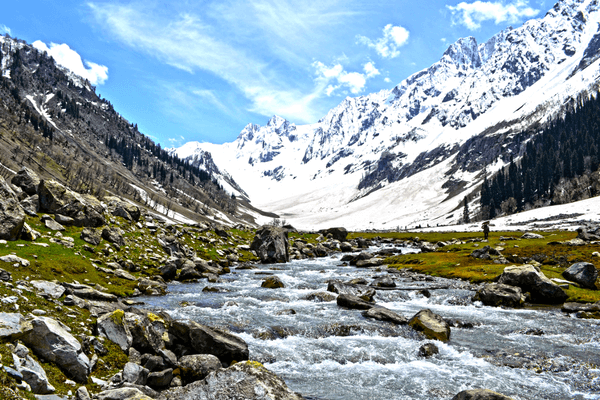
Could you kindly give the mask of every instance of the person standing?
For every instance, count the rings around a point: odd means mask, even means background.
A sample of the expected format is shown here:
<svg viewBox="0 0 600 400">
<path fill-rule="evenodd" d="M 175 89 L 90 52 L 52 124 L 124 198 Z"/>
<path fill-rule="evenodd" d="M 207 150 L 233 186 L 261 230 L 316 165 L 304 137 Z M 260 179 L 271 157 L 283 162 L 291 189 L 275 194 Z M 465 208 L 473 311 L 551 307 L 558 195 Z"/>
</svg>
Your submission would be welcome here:
<svg viewBox="0 0 600 400">
<path fill-rule="evenodd" d="M 489 230 L 489 224 L 485 223 L 483 225 L 484 240 L 488 240 Z"/>
</svg>

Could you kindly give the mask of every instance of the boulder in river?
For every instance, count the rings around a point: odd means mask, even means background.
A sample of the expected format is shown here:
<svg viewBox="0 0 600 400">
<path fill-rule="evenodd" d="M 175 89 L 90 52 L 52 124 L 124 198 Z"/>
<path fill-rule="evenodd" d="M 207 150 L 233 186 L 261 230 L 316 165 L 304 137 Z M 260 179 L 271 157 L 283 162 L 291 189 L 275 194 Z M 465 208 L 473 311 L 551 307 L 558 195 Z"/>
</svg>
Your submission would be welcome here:
<svg viewBox="0 0 600 400">
<path fill-rule="evenodd" d="M 261 285 L 261 287 L 270 289 L 283 288 L 285 287 L 285 285 L 278 276 L 269 276 L 264 279 Z"/>
<path fill-rule="evenodd" d="M 428 358 L 434 355 L 439 353 L 439 348 L 433 343 L 426 343 L 419 348 L 419 353 L 418 353 L 420 357 Z"/>
<path fill-rule="evenodd" d="M 486 389 L 473 389 L 471 390 L 466 390 L 459 393 L 452 398 L 452 400 L 514 400 L 509 397 L 493 391 Z"/>
<path fill-rule="evenodd" d="M 596 281 L 598 278 L 598 271 L 594 265 L 590 263 L 586 262 L 579 262 L 572 265 L 566 270 L 562 274 L 562 276 L 571 281 L 575 282 L 583 287 L 591 289 L 596 289 Z"/>
<path fill-rule="evenodd" d="M 519 287 L 496 283 L 486 284 L 485 287 L 479 290 L 473 298 L 473 301 L 481 301 L 484 305 L 493 306 L 497 306 L 518 307 L 522 306 L 525 301 L 525 297 Z"/>
<path fill-rule="evenodd" d="M 283 400 L 302 400 L 302 396 L 295 393 L 288 388 L 284 381 L 256 361 L 247 361 L 238 363 L 226 369 L 222 369 L 212 372 L 203 380 L 194 382 L 184 387 L 173 388 L 161 394 L 160 400 L 199 400 L 203 399 L 236 400 L 242 399 L 247 400 L 268 400 L 272 399 Z"/>
<path fill-rule="evenodd" d="M 514 266 L 506 267 L 498 279 L 498 283 L 520 287 L 523 291 L 531 293 L 531 300 L 536 303 L 553 304 L 559 304 L 564 302 L 569 296 L 557 285 L 545 276 L 538 267 L 531 265 L 524 265 L 522 266 Z"/>
<path fill-rule="evenodd" d="M 370 287 L 348 284 L 342 282 L 338 280 L 333 280 L 328 283 L 327 291 L 336 293 L 341 294 L 346 294 L 353 295 L 359 297 L 363 300 L 368 301 L 373 301 L 373 298 L 376 293 L 375 289 Z"/>
<path fill-rule="evenodd" d="M 408 323 L 415 330 L 423 333 L 426 337 L 444 342 L 449 341 L 451 332 L 449 324 L 440 316 L 427 309 L 425 309 L 418 312 Z"/>
<path fill-rule="evenodd" d="M 350 309 L 354 309 L 367 310 L 375 306 L 374 303 L 366 301 L 361 298 L 360 297 L 348 294 L 340 294 L 337 298 L 337 305 L 346 308 Z"/>
<path fill-rule="evenodd" d="M 386 308 L 377 306 L 378 307 L 373 307 L 365 311 L 363 311 L 362 315 L 367 318 L 371 318 L 383 321 L 388 321 L 398 325 L 407 324 L 408 320 L 404 316 L 397 313 Z"/>
<path fill-rule="evenodd" d="M 282 228 L 266 225 L 258 229 L 251 245 L 251 250 L 254 250 L 263 264 L 274 263 L 284 263 L 290 260 L 289 254 L 288 231 Z"/>
</svg>

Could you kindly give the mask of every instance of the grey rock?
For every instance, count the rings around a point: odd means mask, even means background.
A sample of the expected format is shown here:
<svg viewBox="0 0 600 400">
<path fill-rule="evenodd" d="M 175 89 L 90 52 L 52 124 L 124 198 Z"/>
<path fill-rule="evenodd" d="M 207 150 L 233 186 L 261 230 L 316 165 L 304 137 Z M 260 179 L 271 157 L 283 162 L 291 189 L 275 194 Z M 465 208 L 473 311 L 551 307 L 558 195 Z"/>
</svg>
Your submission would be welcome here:
<svg viewBox="0 0 600 400">
<path fill-rule="evenodd" d="M 523 291 L 531 293 L 531 300 L 534 302 L 550 304 L 559 304 L 564 302 L 568 297 L 566 293 L 562 289 L 543 274 L 540 269 L 532 265 L 525 265 L 523 266 L 516 266 L 506 267 L 498 279 L 498 283 L 520 287 Z"/>
<path fill-rule="evenodd" d="M 64 294 L 66 289 L 61 285 L 57 283 L 52 282 L 43 280 L 33 280 L 29 282 L 37 291 L 42 293 L 43 296 L 52 297 L 50 298 L 56 299 L 60 298 Z"/>
<path fill-rule="evenodd" d="M 17 240 L 21 233 L 25 219 L 25 213 L 23 210 L 15 193 L 3 177 L 0 176 L 0 239 L 7 240 Z"/>
<path fill-rule="evenodd" d="M 254 250 L 263 263 L 284 263 L 290 260 L 289 254 L 288 231 L 279 227 L 269 226 L 263 226 L 258 229 L 251 245 L 251 250 Z"/>
<path fill-rule="evenodd" d="M 348 233 L 349 232 L 345 229 L 347 228 L 339 227 L 334 227 L 336 228 L 331 228 L 319 231 L 319 233 L 323 234 L 327 238 L 330 234 L 333 239 L 343 242 L 346 241 Z"/>
<path fill-rule="evenodd" d="M 117 310 L 109 314 L 102 315 L 97 321 L 97 329 L 99 335 L 108 339 L 119 346 L 123 351 L 127 352 L 132 345 L 133 341 L 133 336 L 124 321 L 125 313 L 121 310 Z"/>
<path fill-rule="evenodd" d="M 27 260 L 19 257 L 13 254 L 9 254 L 9 255 L 2 256 L 0 257 L 0 261 L 13 264 L 18 263 L 21 265 L 26 267 L 30 265 L 30 262 Z"/>
<path fill-rule="evenodd" d="M 202 380 L 211 372 L 219 370 L 222 366 L 220 361 L 216 356 L 208 354 L 196 354 L 194 355 L 187 355 L 180 358 L 178 362 L 178 366 L 181 372 L 181 376 L 185 385 L 195 381 Z"/>
<path fill-rule="evenodd" d="M 161 296 L 166 294 L 167 290 L 167 285 L 161 282 L 153 280 L 146 278 L 142 278 L 138 280 L 137 287 L 143 294 L 153 296 Z"/>
<path fill-rule="evenodd" d="M 55 388 L 49 383 L 46 373 L 39 363 L 34 360 L 29 354 L 29 350 L 21 344 L 18 344 L 13 354 L 13 362 L 16 370 L 23 376 L 23 380 L 27 382 L 31 388 L 32 391 L 37 394 L 46 394 L 54 392 Z"/>
<path fill-rule="evenodd" d="M 39 176 L 32 170 L 27 167 L 22 167 L 15 176 L 11 179 L 11 183 L 16 186 L 22 189 L 26 193 L 30 196 L 37 194 L 38 186 L 40 182 Z"/>
<path fill-rule="evenodd" d="M 31 320 L 32 329 L 28 330 L 21 338 L 35 353 L 44 358 L 55 363 L 69 375 L 78 382 L 86 382 L 90 368 L 90 362 L 87 356 L 83 352 L 81 344 L 66 330 L 56 320 L 46 317 L 37 317 Z"/>
<path fill-rule="evenodd" d="M 190 265 L 185 266 L 180 272 L 177 278 L 177 280 L 181 281 L 194 280 L 202 278 L 202 274 L 196 270 L 195 266 L 192 263 L 191 267 Z"/>
<path fill-rule="evenodd" d="M 439 353 L 439 348 L 433 343 L 426 343 L 419 348 L 419 356 L 421 357 L 428 358 L 434 355 Z"/>
<path fill-rule="evenodd" d="M 131 383 L 138 385 L 145 385 L 150 371 L 142 366 L 132 362 L 128 362 L 123 369 L 122 375 L 124 380 Z"/>
<path fill-rule="evenodd" d="M 452 400 L 512 400 L 512 398 L 490 390 L 486 389 L 473 389 L 471 390 L 466 390 L 459 393 L 452 398 Z"/>
<path fill-rule="evenodd" d="M 25 213 L 30 216 L 37 217 L 37 213 L 39 212 L 39 197 L 36 193 L 36 195 L 31 196 L 24 199 L 20 202 L 20 204 Z"/>
<path fill-rule="evenodd" d="M 544 239 L 544 236 L 531 232 L 527 232 L 521 236 L 521 239 Z"/>
<path fill-rule="evenodd" d="M 56 222 L 62 225 L 71 226 L 75 224 L 75 220 L 72 218 L 71 217 L 60 214 L 55 214 L 54 218 Z"/>
<path fill-rule="evenodd" d="M 327 291 L 336 293 L 341 294 L 346 294 L 356 296 L 366 301 L 372 301 L 376 293 L 375 289 L 370 287 L 347 284 L 337 280 L 335 280 L 328 283 Z"/>
<path fill-rule="evenodd" d="M 153 400 L 152 398 L 144 394 L 140 389 L 131 387 L 124 387 L 120 388 L 105 390 L 97 394 L 97 400 Z"/>
<path fill-rule="evenodd" d="M 383 307 L 374 307 L 362 312 L 362 315 L 367 318 L 371 318 L 383 321 L 388 321 L 399 325 L 408 323 L 408 319 L 402 315 Z"/>
<path fill-rule="evenodd" d="M 440 316 L 427 309 L 425 309 L 418 312 L 409 322 L 409 326 L 410 326 L 417 331 L 422 332 L 427 338 L 438 340 L 445 342 L 449 341 L 451 332 L 449 324 Z"/>
<path fill-rule="evenodd" d="M 223 330 L 219 330 L 188 320 L 176 320 L 171 323 L 169 333 L 174 335 L 184 342 L 189 344 L 194 351 L 201 354 L 211 354 L 217 357 L 225 367 L 233 361 L 239 361 L 248 360 L 249 354 L 247 342 L 237 336 Z"/>
<path fill-rule="evenodd" d="M 81 233 L 80 238 L 86 242 L 95 246 L 99 245 L 101 241 L 102 235 L 101 237 L 101 232 L 95 229 L 91 228 L 84 228 Z"/>
<path fill-rule="evenodd" d="M 120 231 L 120 229 L 112 227 L 104 227 L 101 235 L 103 239 L 104 239 L 111 243 L 115 244 L 121 247 L 125 246 L 125 241 Z"/>
<path fill-rule="evenodd" d="M 132 281 L 136 281 L 138 279 L 130 273 L 122 269 L 117 269 L 113 271 L 114 275 L 120 278 Z"/>
<path fill-rule="evenodd" d="M 336 300 L 338 306 L 350 309 L 356 309 L 367 310 L 374 307 L 374 303 L 366 301 L 359 297 L 353 295 L 347 294 L 340 294 Z"/>
<path fill-rule="evenodd" d="M 86 387 L 84 386 L 82 386 L 78 388 L 75 395 L 76 400 L 91 400 L 91 397 Z"/>
<path fill-rule="evenodd" d="M 82 195 L 72 191 L 56 181 L 48 180 L 42 180 L 38 187 L 40 211 L 67 216 L 73 218 L 75 226 L 90 227 L 98 227 L 104 225 L 106 221 L 102 215 L 103 211 L 103 206 L 94 196 Z"/>
<path fill-rule="evenodd" d="M 120 199 L 116 197 L 108 197 L 104 199 L 108 204 L 108 210 L 112 215 L 121 217 L 129 221 L 138 221 L 141 215 L 140 208 L 126 201 Z"/>
<path fill-rule="evenodd" d="M 384 276 L 374 280 L 369 286 L 376 287 L 383 287 L 387 288 L 396 287 L 396 285 L 393 279 L 389 276 Z"/>
<path fill-rule="evenodd" d="M 226 369 L 221 369 L 211 373 L 203 381 L 197 381 L 183 387 L 173 388 L 161 394 L 160 400 L 242 400 L 302 400 L 302 396 L 295 393 L 288 388 L 284 381 L 258 363 L 254 362 L 240 362 Z"/>
<path fill-rule="evenodd" d="M 473 301 L 481 301 L 484 305 L 493 306 L 497 306 L 518 307 L 522 306 L 525 301 L 525 297 L 519 287 L 496 283 L 495 283 L 485 285 L 485 287 L 479 290 L 473 298 Z"/>
<path fill-rule="evenodd" d="M 4 338 L 15 339 L 23 335 L 27 330 L 31 329 L 31 324 L 27 322 L 25 318 L 19 313 L 8 313 L 0 312 L 0 338 Z"/>
<path fill-rule="evenodd" d="M 334 295 L 328 292 L 314 292 L 307 295 L 304 299 L 306 300 L 320 302 L 324 302 L 335 301 L 337 296 Z"/>
<path fill-rule="evenodd" d="M 49 219 L 45 219 L 44 222 L 45 227 L 54 231 L 65 231 L 65 227 L 51 218 L 47 218 Z"/>
<path fill-rule="evenodd" d="M 591 289 L 596 289 L 596 281 L 598 278 L 598 271 L 594 265 L 590 263 L 584 262 L 580 262 L 572 265 L 566 270 L 562 274 L 562 276 L 569 280 L 577 283 L 583 287 Z"/>
<path fill-rule="evenodd" d="M 163 389 L 169 387 L 171 382 L 173 378 L 173 370 L 174 369 L 170 368 L 165 370 L 157 372 L 152 372 L 148 374 L 147 385 L 153 388 L 158 389 Z"/>
</svg>

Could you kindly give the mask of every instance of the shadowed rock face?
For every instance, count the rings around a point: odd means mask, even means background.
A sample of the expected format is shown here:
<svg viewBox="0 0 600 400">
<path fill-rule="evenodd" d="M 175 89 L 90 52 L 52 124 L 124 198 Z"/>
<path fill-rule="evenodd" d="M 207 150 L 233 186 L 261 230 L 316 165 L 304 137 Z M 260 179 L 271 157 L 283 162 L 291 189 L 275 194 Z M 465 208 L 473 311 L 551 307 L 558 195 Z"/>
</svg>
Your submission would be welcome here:
<svg viewBox="0 0 600 400">
<path fill-rule="evenodd" d="M 270 226 L 264 226 L 258 229 L 250 248 L 256 252 L 262 263 L 266 264 L 271 263 L 284 263 L 289 261 L 289 251 L 288 234 L 287 230 L 278 227 Z"/>
<path fill-rule="evenodd" d="M 16 195 L 4 178 L 0 176 L 0 239 L 9 240 L 17 240 L 25 222 L 25 215 L 24 211 L 20 205 Z"/>
<path fill-rule="evenodd" d="M 475 301 L 481 301 L 483 304 L 491 306 L 499 306 L 518 307 L 523 305 L 525 299 L 520 288 L 518 287 L 502 284 L 493 283 L 487 285 L 482 289 L 477 292 L 473 299 Z"/>
<path fill-rule="evenodd" d="M 41 211 L 65 216 L 73 218 L 73 225 L 77 226 L 94 227 L 98 227 L 103 226 L 106 222 L 102 214 L 103 208 L 100 202 L 92 196 L 81 195 L 72 191 L 56 181 L 48 180 L 46 181 L 42 180 L 38 187 L 39 203 Z"/>
<path fill-rule="evenodd" d="M 31 196 L 37 194 L 38 187 L 40 180 L 37 174 L 33 171 L 26 167 L 24 167 L 12 178 L 11 183 L 16 186 L 21 188 L 24 192 Z"/>
</svg>

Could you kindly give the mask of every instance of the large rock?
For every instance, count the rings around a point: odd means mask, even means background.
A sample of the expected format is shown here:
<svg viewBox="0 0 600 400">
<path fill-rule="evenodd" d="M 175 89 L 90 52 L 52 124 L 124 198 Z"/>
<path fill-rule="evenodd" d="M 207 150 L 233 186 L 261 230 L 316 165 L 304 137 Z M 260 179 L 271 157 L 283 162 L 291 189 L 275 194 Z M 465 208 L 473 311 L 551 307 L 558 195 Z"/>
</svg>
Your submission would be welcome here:
<svg viewBox="0 0 600 400">
<path fill-rule="evenodd" d="M 97 319 L 97 326 L 98 334 L 108 339 L 119 346 L 126 353 L 132 345 L 133 341 L 133 336 L 124 321 L 125 313 L 121 310 L 115 310 L 114 312 L 105 314 Z"/>
<path fill-rule="evenodd" d="M 174 335 L 186 345 L 191 346 L 194 351 L 201 354 L 211 354 L 217 357 L 224 366 L 228 366 L 233 361 L 239 361 L 248 360 L 249 356 L 248 346 L 244 340 L 235 335 L 221 330 L 217 330 L 195 322 L 187 320 L 176 320 L 171 323 L 169 333 Z"/>
<path fill-rule="evenodd" d="M 152 313 L 131 313 L 127 312 L 124 316 L 124 324 L 131 333 L 133 339 L 132 346 L 138 350 L 144 352 L 155 353 L 159 353 L 165 349 L 165 337 L 168 341 L 167 326 L 167 322 L 160 317 Z"/>
<path fill-rule="evenodd" d="M 451 332 L 449 324 L 440 316 L 427 309 L 419 311 L 408 323 L 415 330 L 423 333 L 427 337 L 445 342 L 449 341 Z"/>
<path fill-rule="evenodd" d="M 474 389 L 470 390 L 466 390 L 459 393 L 451 399 L 453 400 L 512 400 L 512 398 L 506 396 L 496 392 L 486 389 Z"/>
<path fill-rule="evenodd" d="M 359 297 L 363 300 L 371 302 L 376 293 L 375 289 L 370 287 L 348 284 L 342 282 L 337 280 L 333 280 L 328 283 L 327 291 L 340 294 L 346 294 L 355 296 Z"/>
<path fill-rule="evenodd" d="M 289 254 L 288 231 L 284 229 L 277 227 L 265 225 L 258 229 L 251 245 L 251 250 L 254 250 L 263 263 L 284 263 L 289 261 Z"/>
<path fill-rule="evenodd" d="M 262 400 L 302 400 L 302 396 L 295 393 L 288 388 L 284 381 L 257 362 L 240 362 L 226 369 L 222 369 L 211 373 L 203 380 L 192 383 L 184 387 L 174 388 L 162 393 L 160 400 Z"/>
<path fill-rule="evenodd" d="M 184 384 L 188 384 L 195 381 L 202 380 L 211 372 L 219 370 L 222 366 L 220 361 L 216 356 L 208 354 L 195 354 L 193 355 L 187 355 L 182 357 L 178 360 L 178 364 Z"/>
<path fill-rule="evenodd" d="M 0 339 L 15 339 L 23 335 L 24 333 L 32 328 L 30 323 L 28 323 L 24 317 L 19 313 L 6 313 L 0 312 Z"/>
<path fill-rule="evenodd" d="M 102 204 L 92 196 L 86 195 L 81 195 L 72 191 L 56 181 L 48 180 L 42 180 L 38 187 L 40 211 L 56 214 L 60 214 L 74 219 L 73 225 L 77 226 L 92 227 L 98 227 L 103 226 L 106 222 L 102 215 L 103 211 Z"/>
<path fill-rule="evenodd" d="M 36 195 L 31 196 L 24 199 L 20 202 L 20 204 L 26 214 L 30 216 L 37 217 L 37 213 L 39 212 L 39 197 L 36 193 Z"/>
<path fill-rule="evenodd" d="M 16 186 L 21 188 L 24 192 L 30 196 L 37 194 L 38 187 L 40 180 L 37 174 L 32 170 L 26 167 L 24 167 L 12 178 L 11 183 Z"/>
<path fill-rule="evenodd" d="M 520 288 L 518 287 L 504 284 L 492 283 L 493 284 L 488 284 L 483 288 L 479 290 L 473 298 L 473 301 L 481 301 L 484 305 L 493 306 L 497 306 L 518 307 L 522 306 L 525 301 L 525 299 Z"/>
<path fill-rule="evenodd" d="M 23 378 L 31 388 L 33 393 L 40 394 L 54 393 L 55 389 L 49 382 L 45 371 L 40 364 L 33 359 L 29 354 L 29 349 L 21 344 L 18 344 L 15 349 L 12 355 L 15 368 L 23 377 Z"/>
<path fill-rule="evenodd" d="M 91 228 L 84 228 L 81 233 L 79 238 L 86 242 L 95 246 L 99 245 L 101 241 L 102 237 L 101 232 L 98 230 Z"/>
<path fill-rule="evenodd" d="M 365 311 L 363 311 L 362 315 L 367 318 L 372 318 L 378 320 L 384 321 L 388 321 L 399 325 L 408 323 L 408 320 L 404 316 L 397 313 L 386 308 L 377 306 L 379 307 L 373 307 Z"/>
<path fill-rule="evenodd" d="M 34 280 L 30 282 L 33 287 L 44 296 L 49 297 L 56 299 L 60 298 L 65 292 L 66 289 L 61 285 L 57 283 L 52 282 L 43 280 Z"/>
<path fill-rule="evenodd" d="M 338 306 L 350 309 L 354 309 L 367 310 L 375 306 L 373 302 L 368 302 L 357 296 L 352 295 L 348 294 L 340 294 L 336 300 Z"/>
<path fill-rule="evenodd" d="M 598 271 L 594 265 L 590 263 L 584 262 L 580 262 L 572 265 L 566 270 L 562 274 L 563 277 L 580 285 L 585 288 L 596 289 L 596 281 L 598 278 Z"/>
<path fill-rule="evenodd" d="M 111 214 L 115 216 L 119 216 L 129 221 L 138 221 L 141 215 L 140 208 L 130 203 L 120 199 L 116 197 L 108 197 L 103 200 L 108 203 L 108 210 Z"/>
<path fill-rule="evenodd" d="M 97 396 L 97 400 L 153 400 L 152 398 L 144 394 L 140 389 L 132 387 L 124 387 L 122 388 L 110 389 L 100 392 Z"/>
<path fill-rule="evenodd" d="M 131 362 L 127 362 L 123 369 L 122 376 L 124 381 L 137 385 L 145 385 L 150 371 L 138 364 Z"/>
<path fill-rule="evenodd" d="M 523 291 L 531 293 L 531 300 L 536 303 L 555 304 L 563 303 L 568 297 L 566 293 L 557 285 L 545 276 L 538 267 L 531 265 L 526 265 L 522 266 L 516 266 L 506 267 L 499 278 L 498 283 L 520 287 Z"/>
<path fill-rule="evenodd" d="M 3 177 L 0 176 L 0 239 L 9 240 L 17 240 L 21 233 L 25 219 L 25 213 L 21 206 L 15 193 Z"/>
<path fill-rule="evenodd" d="M 146 278 L 142 278 L 138 280 L 137 287 L 143 294 L 153 296 L 159 296 L 166 295 L 167 291 L 167 285 L 164 283 L 159 281 L 153 280 Z"/>
<path fill-rule="evenodd" d="M 121 232 L 119 228 L 111 227 L 105 227 L 102 231 L 101 235 L 103 239 L 107 240 L 109 242 L 117 245 L 121 247 L 126 245 L 124 244 L 126 244 Z"/>
<path fill-rule="evenodd" d="M 47 360 L 55 363 L 64 371 L 75 380 L 83 383 L 87 382 L 87 378 L 90 371 L 90 362 L 87 356 L 83 353 L 81 343 L 74 337 L 55 320 L 47 317 L 35 317 L 31 322 L 32 328 L 25 333 L 22 337 L 23 342 L 27 344 L 35 353 Z"/>
<path fill-rule="evenodd" d="M 270 276 L 265 278 L 264 279 L 260 287 L 274 289 L 279 288 L 283 288 L 286 286 L 285 285 L 278 276 Z"/>
<path fill-rule="evenodd" d="M 319 233 L 320 233 L 327 237 L 327 236 L 331 235 L 333 239 L 343 242 L 346 241 L 347 236 L 348 232 L 345 228 L 341 227 L 334 227 L 336 228 L 331 228 L 319 231 Z"/>
</svg>

